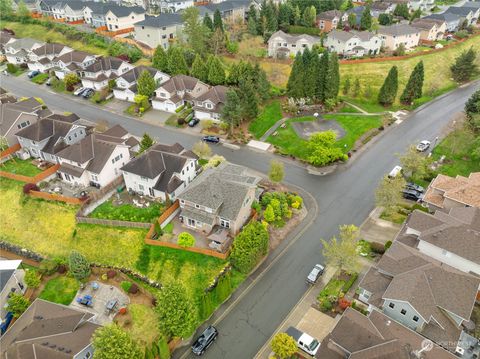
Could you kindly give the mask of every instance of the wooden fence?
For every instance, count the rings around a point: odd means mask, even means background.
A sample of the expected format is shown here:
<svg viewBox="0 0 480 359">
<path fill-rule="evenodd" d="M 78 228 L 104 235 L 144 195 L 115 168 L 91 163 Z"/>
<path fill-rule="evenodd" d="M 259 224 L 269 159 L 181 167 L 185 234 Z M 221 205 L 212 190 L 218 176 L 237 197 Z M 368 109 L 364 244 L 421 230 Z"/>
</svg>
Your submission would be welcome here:
<svg viewBox="0 0 480 359">
<path fill-rule="evenodd" d="M 43 180 L 57 172 L 60 166 L 59 164 L 56 164 L 37 175 L 33 177 L 32 177 L 21 175 L 10 173 L 11 172 L 0 171 L 0 177 L 8 178 L 22 182 L 29 183 L 33 183 L 35 184 L 42 181 Z"/>
<path fill-rule="evenodd" d="M 193 247 L 183 247 L 178 245 L 178 244 L 167 242 L 156 240 L 149 239 L 145 239 L 145 243 L 149 245 L 160 246 L 166 247 L 198 253 L 215 257 L 224 260 L 229 256 L 230 250 L 225 253 L 220 253 L 216 251 L 208 249 Z"/>
<path fill-rule="evenodd" d="M 168 224 L 172 218 L 170 217 L 179 209 L 180 205 L 178 200 L 176 200 L 173 204 L 162 213 L 157 220 L 161 227 L 162 228 L 164 228 L 166 224 Z"/>
<path fill-rule="evenodd" d="M 8 148 L 0 153 L 0 158 L 3 159 L 3 158 L 8 156 L 20 150 L 21 148 L 20 144 L 16 144 Z"/>
<path fill-rule="evenodd" d="M 141 228 L 149 228 L 153 225 L 151 223 L 139 222 L 116 220 L 103 219 L 80 216 L 76 216 L 76 223 L 86 223 L 91 224 L 111 226 L 118 227 Z"/>
<path fill-rule="evenodd" d="M 63 196 L 63 195 L 54 194 L 46 192 L 36 191 L 30 191 L 29 194 L 31 196 L 37 198 L 54 201 L 58 201 L 63 202 L 68 204 L 79 205 L 84 203 L 86 201 L 79 198 Z"/>
</svg>

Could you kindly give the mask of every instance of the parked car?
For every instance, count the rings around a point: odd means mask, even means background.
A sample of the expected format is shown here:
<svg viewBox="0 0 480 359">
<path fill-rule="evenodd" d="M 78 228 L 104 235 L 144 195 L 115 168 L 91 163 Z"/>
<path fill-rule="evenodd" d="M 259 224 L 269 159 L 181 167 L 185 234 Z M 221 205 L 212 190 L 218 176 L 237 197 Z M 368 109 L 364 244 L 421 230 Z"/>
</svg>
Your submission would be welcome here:
<svg viewBox="0 0 480 359">
<path fill-rule="evenodd" d="M 431 145 L 430 141 L 424 140 L 423 139 L 416 147 L 417 151 L 422 152 L 426 151 L 430 146 Z"/>
<path fill-rule="evenodd" d="M 402 167 L 400 166 L 395 166 L 390 172 L 388 175 L 389 178 L 394 178 L 398 176 L 400 173 L 401 175 Z"/>
<path fill-rule="evenodd" d="M 423 187 L 412 182 L 408 182 L 406 185 L 406 189 L 418 191 L 417 192 L 423 193 L 424 192 L 424 188 Z"/>
<path fill-rule="evenodd" d="M 82 87 L 79 88 L 73 92 L 73 95 L 78 96 L 82 95 L 82 93 L 88 88 Z"/>
<path fill-rule="evenodd" d="M 189 121 L 188 124 L 189 127 L 195 127 L 200 121 L 199 119 L 194 117 L 194 118 Z"/>
<path fill-rule="evenodd" d="M 320 347 L 320 342 L 308 334 L 301 331 L 293 327 L 289 327 L 285 332 L 292 337 L 295 341 L 298 347 L 312 356 L 315 356 Z"/>
<path fill-rule="evenodd" d="M 31 79 L 36 76 L 40 74 L 40 71 L 36 70 L 33 70 L 29 72 L 28 73 L 27 75 L 29 79 Z"/>
<path fill-rule="evenodd" d="M 204 136 L 202 139 L 202 141 L 210 143 L 214 143 L 216 144 L 220 142 L 220 138 L 216 136 Z"/>
<path fill-rule="evenodd" d="M 205 351 L 216 339 L 218 335 L 218 331 L 215 327 L 210 325 L 211 326 L 208 326 L 196 340 L 191 347 L 193 354 L 194 354 L 198 356 L 203 355 Z"/>
<path fill-rule="evenodd" d="M 314 284 L 315 284 L 318 279 L 323 273 L 325 268 L 320 264 L 316 264 L 312 270 L 310 272 L 307 277 L 307 283 Z"/>
<path fill-rule="evenodd" d="M 81 96 L 86 99 L 91 97 L 94 93 L 96 91 L 92 90 L 94 89 L 88 88 L 86 90 L 82 92 Z"/>
<path fill-rule="evenodd" d="M 423 199 L 423 195 L 422 193 L 415 190 L 407 189 L 406 189 L 402 191 L 403 198 L 410 200 L 417 201 L 419 201 Z"/>
</svg>

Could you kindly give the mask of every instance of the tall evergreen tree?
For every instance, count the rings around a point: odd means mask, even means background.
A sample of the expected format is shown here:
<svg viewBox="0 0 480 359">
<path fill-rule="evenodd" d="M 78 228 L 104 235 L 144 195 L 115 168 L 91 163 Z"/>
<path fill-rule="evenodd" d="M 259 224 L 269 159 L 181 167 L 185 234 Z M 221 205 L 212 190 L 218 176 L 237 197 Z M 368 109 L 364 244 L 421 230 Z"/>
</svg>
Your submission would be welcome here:
<svg viewBox="0 0 480 359">
<path fill-rule="evenodd" d="M 348 16 L 348 23 L 349 27 L 354 28 L 356 27 L 357 22 L 356 18 L 356 14 L 352 12 Z"/>
<path fill-rule="evenodd" d="M 304 74 L 303 88 L 304 96 L 313 99 L 315 98 L 316 86 L 316 72 L 317 68 L 318 56 L 317 51 L 313 49 L 311 51 L 306 47 L 302 55 Z"/>
<path fill-rule="evenodd" d="M 327 84 L 327 75 L 329 67 L 329 60 L 330 54 L 326 51 L 322 53 L 318 62 L 316 74 L 317 83 L 316 84 L 316 99 L 322 103 L 325 99 L 325 92 Z"/>
<path fill-rule="evenodd" d="M 463 52 L 455 59 L 455 63 L 450 67 L 454 80 L 458 82 L 464 82 L 469 80 L 476 72 L 478 67 L 475 63 L 476 55 L 475 49 L 474 51 L 472 46 L 469 50 Z"/>
<path fill-rule="evenodd" d="M 370 9 L 370 6 L 366 6 L 362 14 L 360 21 L 360 29 L 363 30 L 370 30 L 372 26 L 372 17 Z"/>
<path fill-rule="evenodd" d="M 272 1 L 269 1 L 266 5 L 265 11 L 264 14 L 266 21 L 266 31 L 272 33 L 278 30 L 278 21 L 277 17 L 276 8 Z M 262 9 L 263 11 L 263 6 Z"/>
<path fill-rule="evenodd" d="M 289 3 L 281 3 L 279 6 L 278 23 L 280 28 L 285 29 L 287 29 L 290 24 L 291 24 L 292 20 L 292 13 L 293 9 L 291 7 Z"/>
<path fill-rule="evenodd" d="M 405 88 L 399 100 L 404 104 L 408 104 L 412 103 L 416 99 L 422 97 L 422 92 L 424 77 L 424 70 L 423 61 L 420 61 L 415 67 L 412 72 Z"/>
<path fill-rule="evenodd" d="M 208 68 L 207 68 L 205 60 L 198 54 L 196 54 L 195 59 L 192 66 L 191 73 L 192 76 L 197 78 L 204 82 L 208 82 Z"/>
<path fill-rule="evenodd" d="M 353 2 L 352 0 L 347 0 L 345 4 L 345 10 L 349 10 L 353 8 L 354 7 Z"/>
<path fill-rule="evenodd" d="M 210 16 L 206 13 L 205 14 L 203 20 L 203 25 L 209 29 L 211 31 L 213 31 L 214 27 L 213 21 L 212 20 Z"/>
<path fill-rule="evenodd" d="M 299 7 L 298 5 L 294 7 L 292 15 L 293 19 L 292 18 L 294 26 L 295 25 L 298 25 L 300 21 L 301 17 L 301 12 Z"/>
<path fill-rule="evenodd" d="M 405 18 L 403 19 L 408 19 L 409 17 L 409 12 L 408 5 L 405 3 L 400 3 L 396 5 L 396 6 L 393 13 L 395 16 L 399 16 Z"/>
<path fill-rule="evenodd" d="M 302 55 L 299 51 L 295 58 L 290 75 L 288 80 L 287 87 L 287 93 L 289 97 L 296 99 L 303 98 L 304 96 L 303 86 L 304 74 L 304 68 Z"/>
<path fill-rule="evenodd" d="M 309 7 L 306 7 L 303 14 L 303 22 L 305 26 L 310 27 L 314 25 L 316 17 L 316 9 L 313 5 Z"/>
<path fill-rule="evenodd" d="M 237 126 L 240 122 L 241 116 L 241 107 L 240 100 L 237 93 L 234 89 L 229 89 L 226 94 L 226 100 L 222 110 L 222 121 L 228 124 L 230 129 L 230 133 L 234 132 L 233 131 L 233 127 Z"/>
<path fill-rule="evenodd" d="M 331 100 L 336 100 L 338 95 L 340 84 L 340 77 L 339 68 L 338 55 L 334 51 L 330 56 L 327 75 L 326 80 L 326 85 L 324 95 L 325 98 L 324 101 Z"/>
<path fill-rule="evenodd" d="M 393 104 L 395 100 L 397 94 L 398 88 L 398 71 L 396 66 L 392 66 L 381 88 L 379 93 L 378 98 L 379 103 L 385 106 L 389 106 Z"/>
<path fill-rule="evenodd" d="M 255 90 L 260 98 L 264 101 L 269 98 L 270 86 L 271 86 L 267 78 L 266 72 L 262 69 L 260 67 L 259 63 L 257 62 L 254 67 L 252 72 L 253 76 L 253 83 Z"/>
<path fill-rule="evenodd" d="M 223 22 L 219 9 L 217 8 L 214 13 L 213 25 L 213 29 L 219 29 L 223 32 L 224 31 Z"/>
<path fill-rule="evenodd" d="M 192 6 L 186 9 L 182 12 L 183 28 L 183 32 L 186 36 L 188 46 L 197 53 L 203 54 L 207 51 L 207 46 L 208 36 L 210 31 L 203 23 L 199 15 L 199 11 L 197 7 Z"/>
<path fill-rule="evenodd" d="M 252 35 L 256 35 L 258 34 L 257 25 L 258 18 L 257 17 L 257 11 L 254 5 L 252 4 L 250 7 L 248 14 L 248 20 L 247 24 L 248 32 Z"/>
<path fill-rule="evenodd" d="M 168 71 L 170 75 L 174 76 L 180 74 L 188 74 L 188 68 L 185 60 L 184 53 L 182 48 L 178 46 L 170 46 L 167 52 L 168 60 Z"/>
<path fill-rule="evenodd" d="M 252 119 L 258 117 L 258 99 L 257 94 L 253 85 L 250 81 L 241 81 L 239 84 L 238 95 L 240 100 L 241 110 L 241 117 L 244 119 Z"/>
<path fill-rule="evenodd" d="M 225 82 L 225 71 L 221 62 L 218 57 L 212 55 L 208 58 L 207 62 L 208 74 L 208 82 L 212 85 L 217 85 L 224 84 Z"/>
<path fill-rule="evenodd" d="M 139 95 L 145 96 L 149 98 L 152 96 L 156 88 L 156 83 L 153 77 L 148 70 L 144 70 L 140 75 L 137 81 L 137 90 Z"/>
<path fill-rule="evenodd" d="M 152 67 L 164 72 L 168 72 L 168 58 L 167 54 L 161 45 L 158 45 L 155 50 L 152 59 Z"/>
</svg>

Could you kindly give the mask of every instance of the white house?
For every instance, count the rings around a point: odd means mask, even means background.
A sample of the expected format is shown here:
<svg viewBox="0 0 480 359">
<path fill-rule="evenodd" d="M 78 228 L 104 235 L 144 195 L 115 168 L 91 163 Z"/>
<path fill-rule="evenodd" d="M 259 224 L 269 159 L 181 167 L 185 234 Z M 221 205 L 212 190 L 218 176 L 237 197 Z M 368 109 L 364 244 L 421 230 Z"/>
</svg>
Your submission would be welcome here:
<svg viewBox="0 0 480 359">
<path fill-rule="evenodd" d="M 198 158 L 193 152 L 185 150 L 180 144 L 176 143 L 172 145 L 156 144 L 145 152 L 122 167 L 122 171 L 127 190 L 140 194 L 160 199 L 164 201 L 167 199 L 174 200 L 184 191 L 197 174 L 197 162 Z"/>
<path fill-rule="evenodd" d="M 374 55 L 379 54 L 382 43 L 381 38 L 372 32 L 366 31 L 356 32 L 354 31 L 348 32 L 341 30 L 333 30 L 328 33 L 324 46 L 333 52 L 335 52 L 344 57 L 360 57 L 370 55 Z"/>
<path fill-rule="evenodd" d="M 133 31 L 135 23 L 145 20 L 145 9 L 138 6 L 132 7 L 116 6 L 108 7 L 108 11 L 106 13 L 106 26 L 109 31 L 116 31 L 130 29 Z"/>
<path fill-rule="evenodd" d="M 397 49 L 402 43 L 407 51 L 419 45 L 420 37 L 421 30 L 407 24 L 396 24 L 394 25 L 381 27 L 378 31 L 378 35 L 381 37 L 383 46 L 388 49 L 393 51 Z"/>
<path fill-rule="evenodd" d="M 35 49 L 30 53 L 28 62 L 27 62 L 29 70 L 37 70 L 42 72 L 46 72 L 54 67 L 55 63 L 53 59 L 61 56 L 74 50 L 69 47 L 62 44 L 54 43 L 47 43 Z"/>
<path fill-rule="evenodd" d="M 215 121 L 219 121 L 221 117 L 223 107 L 226 101 L 226 95 L 228 91 L 228 87 L 222 86 L 214 86 L 205 93 L 197 97 L 194 101 L 195 105 L 193 108 L 195 113 L 195 117 L 201 120 L 204 119 L 211 119 Z"/>
<path fill-rule="evenodd" d="M 279 57 L 284 58 L 290 56 L 295 56 L 299 52 L 303 52 L 306 47 L 311 50 L 314 45 L 320 45 L 321 41 L 320 37 L 317 37 L 304 34 L 298 35 L 287 34 L 280 30 L 270 36 L 268 43 L 268 55 L 271 57 Z"/>
<path fill-rule="evenodd" d="M 33 50 L 44 45 L 46 43 L 30 38 L 19 38 L 14 41 L 10 41 L 4 45 L 4 50 L 6 58 L 8 62 L 17 65 L 23 64 L 28 61 L 29 57 Z"/>
<path fill-rule="evenodd" d="M 79 77 L 83 77 L 85 68 L 92 64 L 96 61 L 97 56 L 86 52 L 80 51 L 75 50 L 54 58 L 52 61 L 55 66 L 55 75 L 60 79 L 64 78 L 66 74 L 71 73 L 76 73 Z"/>
<path fill-rule="evenodd" d="M 131 102 L 134 102 L 134 98 L 137 93 L 137 81 L 139 77 L 143 71 L 148 71 L 154 79 L 158 85 L 162 84 L 169 80 L 170 76 L 156 69 L 150 67 L 144 66 L 137 66 L 128 71 L 121 75 L 116 79 L 116 86 L 113 92 L 115 98 Z"/>
<path fill-rule="evenodd" d="M 83 73 L 82 82 L 82 86 L 99 90 L 107 86 L 110 80 L 115 80 L 119 76 L 124 74 L 135 67 L 133 65 L 118 58 L 112 57 L 102 57 L 97 59 L 94 63 L 86 67 Z"/>
</svg>

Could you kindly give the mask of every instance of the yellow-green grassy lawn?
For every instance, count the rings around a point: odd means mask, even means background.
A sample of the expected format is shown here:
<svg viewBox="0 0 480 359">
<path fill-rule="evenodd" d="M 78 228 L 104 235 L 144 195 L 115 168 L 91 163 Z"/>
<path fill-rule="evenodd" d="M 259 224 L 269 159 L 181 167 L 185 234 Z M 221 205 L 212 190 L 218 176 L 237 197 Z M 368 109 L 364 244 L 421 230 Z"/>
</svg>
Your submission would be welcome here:
<svg viewBox="0 0 480 359">
<path fill-rule="evenodd" d="M 134 340 L 142 346 L 144 347 L 151 344 L 153 342 L 157 341 L 160 333 L 159 328 L 159 324 L 158 317 L 152 308 L 142 304 L 130 304 L 128 307 L 132 320 L 131 326 L 128 329 Z"/>
</svg>

